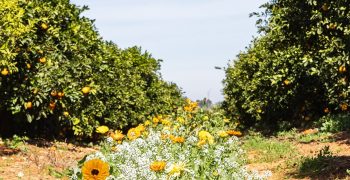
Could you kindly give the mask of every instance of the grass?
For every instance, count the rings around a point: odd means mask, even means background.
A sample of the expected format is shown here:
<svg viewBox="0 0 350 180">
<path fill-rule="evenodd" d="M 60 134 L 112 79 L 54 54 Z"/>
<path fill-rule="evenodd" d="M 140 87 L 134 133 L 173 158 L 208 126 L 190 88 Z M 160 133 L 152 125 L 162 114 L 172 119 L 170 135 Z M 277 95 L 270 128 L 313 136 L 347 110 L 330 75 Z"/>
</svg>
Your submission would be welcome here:
<svg viewBox="0 0 350 180">
<path fill-rule="evenodd" d="M 277 138 L 280 139 L 287 140 L 296 141 L 300 143 L 320 142 L 331 142 L 335 140 L 332 137 L 332 133 L 328 132 L 320 132 L 309 134 L 303 134 L 299 132 L 295 129 L 293 129 L 289 131 L 282 131 L 277 133 Z"/>
<path fill-rule="evenodd" d="M 278 139 L 269 139 L 264 137 L 260 135 L 252 135 L 254 136 L 249 136 L 244 139 L 243 148 L 243 149 L 247 151 L 252 153 L 254 157 L 252 158 L 248 158 L 250 164 L 251 163 L 272 162 L 277 160 L 292 157 L 296 152 L 296 151 L 291 143 L 286 141 L 278 141 Z"/>
</svg>

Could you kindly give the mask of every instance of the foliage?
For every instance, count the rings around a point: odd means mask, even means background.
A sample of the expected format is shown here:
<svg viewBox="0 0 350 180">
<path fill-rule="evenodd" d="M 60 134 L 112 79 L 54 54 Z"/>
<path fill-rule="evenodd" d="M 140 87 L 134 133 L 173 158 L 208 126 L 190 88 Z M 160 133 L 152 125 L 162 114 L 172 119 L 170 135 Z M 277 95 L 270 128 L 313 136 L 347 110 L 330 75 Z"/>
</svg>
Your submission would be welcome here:
<svg viewBox="0 0 350 180">
<path fill-rule="evenodd" d="M 257 23 L 261 37 L 255 38 L 245 52 L 240 53 L 235 60 L 226 68 L 226 75 L 224 91 L 225 99 L 223 106 L 232 119 L 237 119 L 246 127 L 257 125 L 263 130 L 271 130 L 288 128 L 308 124 L 311 120 L 316 119 L 326 113 L 340 113 L 348 110 L 350 88 L 348 81 L 349 77 L 350 37 L 350 11 L 347 0 L 332 1 L 324 0 L 319 1 L 309 0 L 305 1 L 287 0 L 274 0 L 262 5 L 266 12 L 260 13 L 253 13 L 261 18 Z"/>
<path fill-rule="evenodd" d="M 334 133 L 342 131 L 349 131 L 350 129 L 350 118 L 349 114 L 335 114 L 333 115 L 328 115 L 324 116 L 321 118 L 316 122 L 315 122 L 319 127 L 320 125 L 320 130 L 324 132 L 330 132 Z"/>
<path fill-rule="evenodd" d="M 141 124 L 136 127 L 130 129 L 126 135 L 122 135 L 120 131 L 112 132 L 110 134 L 102 144 L 101 152 L 89 155 L 80 161 L 80 165 L 72 170 L 71 175 L 71 179 L 80 179 L 82 175 L 81 168 L 84 163 L 92 159 L 99 159 L 108 162 L 111 176 L 108 179 L 260 179 L 264 179 L 270 176 L 269 171 L 262 174 L 255 172 L 249 172 L 244 166 L 243 151 L 239 146 L 239 140 L 236 136 L 232 136 L 225 132 L 234 129 L 232 123 L 228 123 L 222 112 L 213 112 L 209 110 L 199 109 L 197 103 L 187 100 L 184 107 L 177 108 L 177 112 L 170 115 L 157 115 Z"/>
<path fill-rule="evenodd" d="M 25 143 L 25 141 L 29 140 L 29 138 L 25 136 L 21 137 L 16 135 L 14 135 L 12 139 L 5 139 L 4 141 L 4 145 L 9 148 L 16 149 L 24 145 Z"/>
<path fill-rule="evenodd" d="M 143 121 L 150 115 L 157 113 L 164 113 L 171 112 L 174 106 L 180 103 L 181 93 L 176 85 L 163 81 L 158 71 L 160 67 L 160 60 L 156 60 L 147 52 L 143 52 L 141 48 L 135 47 L 121 49 L 111 42 L 106 42 L 102 40 L 94 26 L 93 21 L 80 15 L 87 7 L 78 8 L 67 0 L 42 1 L 38 0 L 29 1 L 23 0 L 0 0 L 0 53 L 0 67 L 1 71 L 0 80 L 0 110 L 5 113 L 13 115 L 10 124 L 14 122 L 18 123 L 17 131 L 31 127 L 29 134 L 46 129 L 48 134 L 59 133 L 66 135 L 71 132 L 78 136 L 91 136 L 97 126 L 104 125 L 114 128 L 122 128 L 137 124 Z M 33 124 L 26 124 L 25 120 Z"/>
</svg>

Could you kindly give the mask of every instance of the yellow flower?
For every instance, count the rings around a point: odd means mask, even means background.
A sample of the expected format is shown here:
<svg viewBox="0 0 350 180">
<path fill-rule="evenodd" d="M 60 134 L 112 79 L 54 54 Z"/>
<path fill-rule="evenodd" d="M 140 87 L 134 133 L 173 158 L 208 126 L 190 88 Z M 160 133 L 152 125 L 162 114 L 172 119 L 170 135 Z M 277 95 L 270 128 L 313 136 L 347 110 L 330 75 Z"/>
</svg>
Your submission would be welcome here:
<svg viewBox="0 0 350 180">
<path fill-rule="evenodd" d="M 183 108 L 184 110 L 184 111 L 192 113 L 190 112 L 193 112 L 198 107 L 198 103 L 197 102 L 193 102 L 189 99 L 187 99 L 185 100 L 186 104 Z"/>
<path fill-rule="evenodd" d="M 118 130 L 115 131 L 115 132 L 110 135 L 115 141 L 121 141 L 124 137 L 126 135 L 122 134 L 122 131 Z"/>
<path fill-rule="evenodd" d="M 163 134 L 162 132 L 161 137 L 162 141 L 163 140 L 168 138 L 170 136 L 167 134 Z"/>
<path fill-rule="evenodd" d="M 86 161 L 81 169 L 83 177 L 84 180 L 105 180 L 109 175 L 109 164 L 99 159 L 91 159 L 93 160 Z"/>
<path fill-rule="evenodd" d="M 217 132 L 218 136 L 223 137 L 227 137 L 228 135 L 229 134 L 225 131 L 221 130 Z"/>
<path fill-rule="evenodd" d="M 174 164 L 173 163 L 170 167 L 170 171 L 167 173 L 171 176 L 175 176 L 176 177 L 181 175 L 181 172 L 185 170 L 185 168 L 186 164 L 182 162 Z"/>
<path fill-rule="evenodd" d="M 131 128 L 131 130 L 130 128 L 127 134 L 128 139 L 131 140 L 131 141 L 136 139 L 141 136 L 141 132 L 135 128 Z"/>
<path fill-rule="evenodd" d="M 165 161 L 155 161 L 151 163 L 150 168 L 152 171 L 157 171 L 155 172 L 161 171 L 165 169 L 166 163 Z"/>
<path fill-rule="evenodd" d="M 207 143 L 206 142 L 205 140 L 200 140 L 197 144 L 197 146 L 201 146 Z"/>
<path fill-rule="evenodd" d="M 202 120 L 204 121 L 208 121 L 209 119 L 209 117 L 207 116 L 203 116 Z"/>
<path fill-rule="evenodd" d="M 182 117 L 177 117 L 176 119 L 179 123 L 184 124 L 185 123 L 185 119 Z"/>
<path fill-rule="evenodd" d="M 173 143 L 182 143 L 186 140 L 185 139 L 184 137 L 176 136 L 170 136 L 170 140 L 171 139 Z"/>
<path fill-rule="evenodd" d="M 171 125 L 171 121 L 168 119 L 161 119 L 161 123 L 166 126 L 167 126 Z"/>
<path fill-rule="evenodd" d="M 161 122 L 162 116 L 156 116 L 155 118 L 154 116 L 152 120 L 154 124 L 155 122 L 155 124 L 159 123 L 160 120 Z"/>
<path fill-rule="evenodd" d="M 102 134 L 104 134 L 109 131 L 109 128 L 106 126 L 100 126 L 96 128 L 96 132 Z"/>
<path fill-rule="evenodd" d="M 202 140 L 203 140 L 209 143 L 209 144 L 213 144 L 214 142 L 214 137 L 208 132 L 203 130 L 199 132 L 198 135 L 199 139 Z"/>
<path fill-rule="evenodd" d="M 242 133 L 239 131 L 231 130 L 229 130 L 225 132 L 229 135 L 239 136 L 237 137 L 242 136 Z"/>
<path fill-rule="evenodd" d="M 152 123 L 150 122 L 152 121 L 146 120 L 144 124 L 146 125 L 144 126 L 148 126 Z"/>
<path fill-rule="evenodd" d="M 144 130 L 145 132 L 145 126 L 142 124 L 141 124 L 137 126 L 136 129 L 136 130 L 141 132 L 141 134 Z"/>
</svg>

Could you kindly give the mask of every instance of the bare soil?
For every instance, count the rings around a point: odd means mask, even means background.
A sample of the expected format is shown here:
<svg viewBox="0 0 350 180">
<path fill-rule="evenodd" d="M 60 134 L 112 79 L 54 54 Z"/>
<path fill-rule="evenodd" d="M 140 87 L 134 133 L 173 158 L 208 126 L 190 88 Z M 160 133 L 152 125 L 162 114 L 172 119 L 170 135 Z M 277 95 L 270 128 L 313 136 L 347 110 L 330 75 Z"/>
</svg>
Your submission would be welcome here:
<svg viewBox="0 0 350 180">
<path fill-rule="evenodd" d="M 254 169 L 260 171 L 268 170 L 272 171 L 272 175 L 271 180 L 292 179 L 319 179 L 323 180 L 342 179 L 350 179 L 350 175 L 346 173 L 346 169 L 350 169 L 350 134 L 345 132 L 333 134 L 334 141 L 330 142 L 317 142 L 303 143 L 292 141 L 293 145 L 297 149 L 297 153 L 293 159 L 284 159 L 282 158 L 274 162 L 270 163 L 253 163 L 248 165 L 248 169 Z M 299 169 L 302 158 L 309 157 L 316 157 L 320 150 L 324 148 L 325 146 L 329 146 L 331 152 L 333 156 L 324 163 L 328 165 L 324 168 L 320 167 L 320 173 L 312 173 L 304 174 L 300 173 Z M 253 158 L 258 156 L 257 152 L 253 151 L 248 152 L 248 159 Z"/>
<path fill-rule="evenodd" d="M 4 146 L 0 144 L 0 180 L 16 180 L 20 179 L 29 180 L 43 180 L 64 179 L 68 179 L 68 177 L 61 176 L 61 174 L 65 174 L 64 171 L 71 167 L 75 166 L 77 162 L 81 159 L 87 154 L 95 152 L 96 148 L 77 146 L 70 143 L 60 142 L 50 142 L 43 140 L 36 140 L 24 145 L 17 149 L 11 149 Z"/>
</svg>

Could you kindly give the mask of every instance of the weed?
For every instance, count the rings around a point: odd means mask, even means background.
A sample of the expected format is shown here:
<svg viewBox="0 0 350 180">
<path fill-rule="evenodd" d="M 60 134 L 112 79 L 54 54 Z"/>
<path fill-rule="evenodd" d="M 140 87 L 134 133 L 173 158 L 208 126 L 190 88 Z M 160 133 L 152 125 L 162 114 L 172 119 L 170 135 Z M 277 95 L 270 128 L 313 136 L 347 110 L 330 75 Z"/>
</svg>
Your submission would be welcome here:
<svg viewBox="0 0 350 180">
<path fill-rule="evenodd" d="M 301 143 L 320 142 L 330 142 L 334 140 L 332 139 L 331 138 L 332 134 L 328 132 L 319 132 L 308 134 L 302 134 L 298 132 L 297 131 L 294 127 L 292 130 L 288 131 L 282 131 L 277 133 L 277 138 L 280 139 L 294 140 Z"/>
<path fill-rule="evenodd" d="M 279 141 L 276 139 L 268 139 L 261 136 L 249 136 L 244 142 L 243 147 L 246 151 L 251 152 L 257 153 L 259 155 L 255 157 L 254 156 L 253 163 L 260 162 L 272 162 L 277 160 L 291 157 L 296 152 L 291 143 L 289 142 L 283 141 Z"/>
<path fill-rule="evenodd" d="M 338 114 L 336 115 L 328 115 L 321 118 L 316 123 L 316 125 L 320 126 L 320 130 L 324 132 L 337 132 L 350 130 L 350 114 Z"/>
<path fill-rule="evenodd" d="M 12 139 L 5 139 L 4 141 L 4 145 L 9 148 L 14 149 L 16 149 L 24 145 L 25 143 L 25 141 L 29 140 L 29 138 L 25 136 L 21 137 L 16 135 L 14 135 Z M 26 148 L 21 148 L 21 150 L 23 150 Z"/>
</svg>

